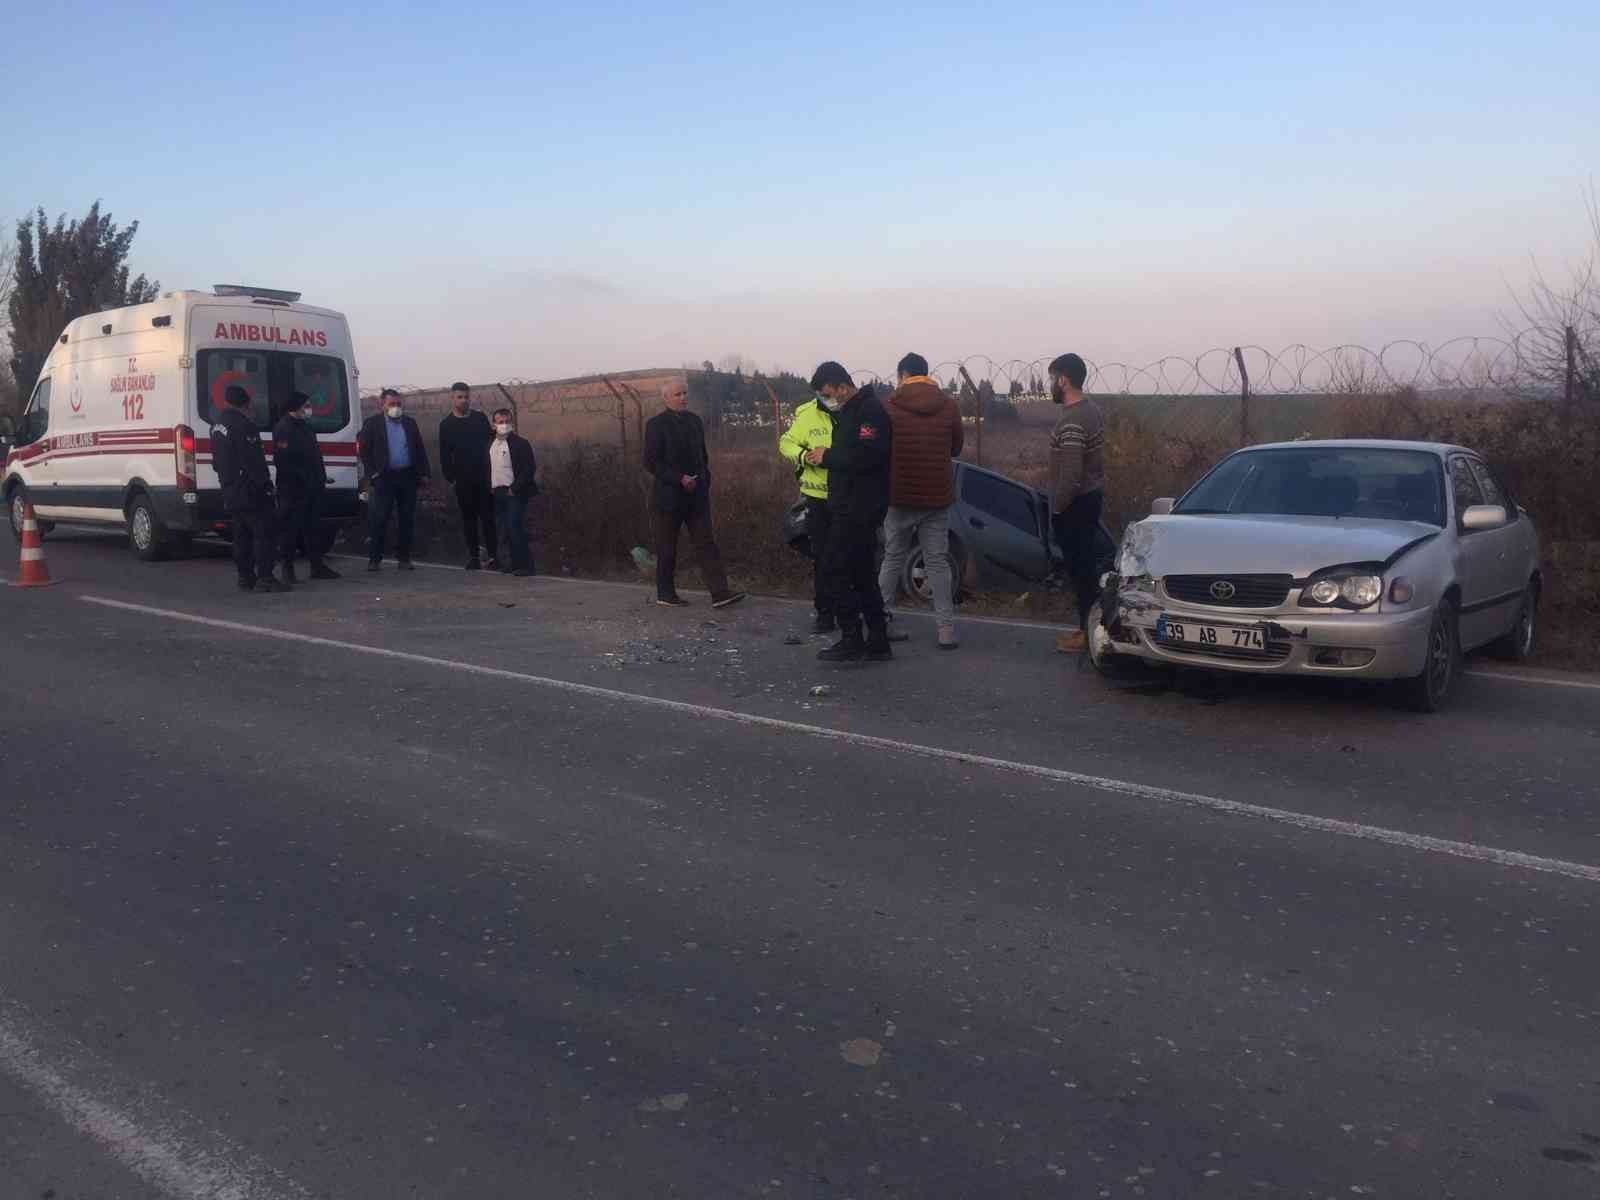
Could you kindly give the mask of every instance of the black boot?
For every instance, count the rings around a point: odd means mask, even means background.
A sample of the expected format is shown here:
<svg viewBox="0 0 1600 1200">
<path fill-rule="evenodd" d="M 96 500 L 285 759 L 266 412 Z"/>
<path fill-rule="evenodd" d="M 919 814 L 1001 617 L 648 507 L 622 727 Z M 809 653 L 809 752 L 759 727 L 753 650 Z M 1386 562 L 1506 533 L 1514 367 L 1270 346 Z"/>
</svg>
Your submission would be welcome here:
<svg viewBox="0 0 1600 1200">
<path fill-rule="evenodd" d="M 281 581 L 289 586 L 294 586 L 300 582 L 296 574 L 295 568 L 292 562 L 283 564 L 281 571 Z"/>
<path fill-rule="evenodd" d="M 341 578 L 339 573 L 326 565 L 324 561 L 318 560 L 311 563 L 310 570 L 310 578 L 314 580 L 332 580 Z"/>
<path fill-rule="evenodd" d="M 886 627 L 881 626 L 869 631 L 864 648 L 866 660 L 875 662 L 892 660 L 893 655 L 888 634 Z"/>
<path fill-rule="evenodd" d="M 841 663 L 861 661 L 866 653 L 866 645 L 859 622 L 852 622 L 842 627 L 840 640 L 833 645 L 819 652 L 817 656 L 820 661 Z"/>
</svg>

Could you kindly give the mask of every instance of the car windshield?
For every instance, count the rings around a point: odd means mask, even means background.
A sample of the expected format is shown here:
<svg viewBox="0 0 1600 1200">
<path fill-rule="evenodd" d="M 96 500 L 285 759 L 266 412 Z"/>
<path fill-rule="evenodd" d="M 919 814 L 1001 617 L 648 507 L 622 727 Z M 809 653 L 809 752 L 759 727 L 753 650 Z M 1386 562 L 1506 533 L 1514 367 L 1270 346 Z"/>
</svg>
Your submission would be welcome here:
<svg viewBox="0 0 1600 1200">
<path fill-rule="evenodd" d="M 1294 515 L 1412 521 L 1443 527 L 1444 506 L 1443 479 L 1438 457 L 1425 451 L 1382 448 L 1295 447 L 1244 451 L 1229 457 L 1186 494 L 1172 511 L 1187 515 L 1220 514 Z"/>
</svg>

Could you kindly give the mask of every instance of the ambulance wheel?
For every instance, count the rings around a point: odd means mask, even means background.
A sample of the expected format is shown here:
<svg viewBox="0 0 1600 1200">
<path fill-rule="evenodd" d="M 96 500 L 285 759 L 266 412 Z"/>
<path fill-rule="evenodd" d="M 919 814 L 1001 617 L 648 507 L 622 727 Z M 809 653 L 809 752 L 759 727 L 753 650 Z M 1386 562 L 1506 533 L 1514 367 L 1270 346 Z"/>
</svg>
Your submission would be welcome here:
<svg viewBox="0 0 1600 1200">
<path fill-rule="evenodd" d="M 25 489 L 18 484 L 9 494 L 7 506 L 11 531 L 16 542 L 21 542 L 24 513 L 27 497 Z"/>
<path fill-rule="evenodd" d="M 168 536 L 155 512 L 153 504 L 148 495 L 141 493 L 134 497 L 127 510 L 127 528 L 130 548 L 141 561 L 157 561 L 166 556 Z"/>
</svg>

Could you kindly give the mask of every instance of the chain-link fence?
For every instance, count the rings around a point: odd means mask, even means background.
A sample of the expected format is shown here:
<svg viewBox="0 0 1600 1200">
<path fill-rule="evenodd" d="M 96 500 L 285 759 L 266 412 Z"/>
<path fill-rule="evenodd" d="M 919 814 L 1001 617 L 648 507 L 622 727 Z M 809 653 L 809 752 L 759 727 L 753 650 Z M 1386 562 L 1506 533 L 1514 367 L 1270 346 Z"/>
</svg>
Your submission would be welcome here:
<svg viewBox="0 0 1600 1200">
<path fill-rule="evenodd" d="M 1556 401 L 1572 413 L 1600 409 L 1600 367 L 1573 329 L 1536 327 L 1500 336 L 1460 337 L 1436 344 L 1402 339 L 1376 347 L 1348 344 L 1322 349 L 1297 344 L 1274 351 L 1258 345 L 1218 347 L 1193 356 L 1169 355 L 1144 364 L 1083 356 L 1089 368 L 1086 392 L 1114 399 L 1186 436 L 1231 425 L 1241 443 L 1313 426 L 1316 407 L 1325 398 L 1363 396 L 1421 400 Z M 686 381 L 692 405 L 715 438 L 781 423 L 811 394 L 804 376 L 780 370 L 771 374 L 717 371 L 702 366 L 608 373 L 546 381 L 517 378 L 473 386 L 477 406 L 510 408 L 531 434 L 559 441 L 612 442 L 626 451 L 640 446 L 644 421 L 657 409 L 661 387 L 669 381 Z M 1000 426 L 1047 399 L 1049 357 L 1001 359 L 979 354 L 937 361 L 930 372 L 961 401 L 963 411 L 976 428 L 976 449 L 981 462 L 984 426 Z M 442 417 L 451 403 L 447 387 L 398 387 L 417 417 Z M 894 371 L 854 366 L 857 381 L 890 387 Z M 367 412 L 376 408 L 377 387 L 362 396 Z"/>
</svg>

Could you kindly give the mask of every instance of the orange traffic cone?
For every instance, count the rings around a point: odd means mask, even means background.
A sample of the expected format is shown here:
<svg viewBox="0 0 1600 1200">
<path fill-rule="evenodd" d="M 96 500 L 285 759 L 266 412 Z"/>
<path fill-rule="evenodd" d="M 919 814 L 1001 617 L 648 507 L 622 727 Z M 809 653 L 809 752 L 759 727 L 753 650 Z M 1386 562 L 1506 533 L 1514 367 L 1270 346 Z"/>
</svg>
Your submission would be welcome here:
<svg viewBox="0 0 1600 1200">
<path fill-rule="evenodd" d="M 20 574 L 14 586 L 21 587 L 38 587 L 49 586 L 52 582 L 45 560 L 39 528 L 31 502 L 25 502 L 21 537 Z"/>
</svg>

